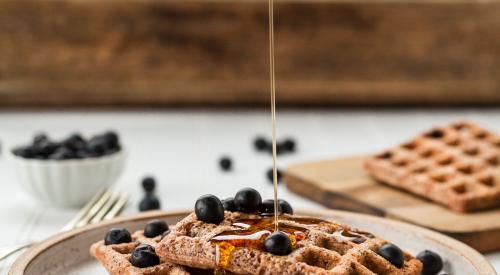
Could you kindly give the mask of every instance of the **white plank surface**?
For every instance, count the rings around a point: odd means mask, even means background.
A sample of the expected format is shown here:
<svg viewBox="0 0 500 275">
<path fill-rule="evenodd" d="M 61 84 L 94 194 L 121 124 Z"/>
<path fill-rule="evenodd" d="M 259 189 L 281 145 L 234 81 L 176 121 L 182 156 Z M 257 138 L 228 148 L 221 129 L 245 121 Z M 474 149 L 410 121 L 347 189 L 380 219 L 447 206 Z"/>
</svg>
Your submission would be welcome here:
<svg viewBox="0 0 500 275">
<path fill-rule="evenodd" d="M 77 210 L 57 209 L 37 203 L 24 193 L 18 184 L 5 154 L 6 149 L 29 141 L 34 132 L 42 130 L 57 138 L 77 130 L 87 135 L 114 128 L 120 132 L 124 145 L 130 153 L 126 170 L 118 183 L 133 196 L 125 213 L 135 213 L 141 194 L 139 181 L 146 174 L 153 174 L 159 181 L 158 195 L 162 198 L 162 209 L 192 208 L 197 197 L 206 193 L 212 193 L 222 198 L 232 196 L 240 187 L 251 186 L 259 190 L 265 198 L 272 198 L 272 186 L 266 181 L 265 172 L 271 165 L 270 155 L 256 153 L 252 147 L 252 140 L 258 134 L 268 135 L 271 131 L 268 110 L 222 111 L 183 110 L 107 112 L 82 110 L 74 112 L 62 111 L 44 112 L 36 111 L 20 112 L 8 111 L 0 112 L 0 139 L 3 151 L 0 160 L 0 247 L 13 244 L 26 239 L 41 239 L 55 233 Z M 371 152 L 394 144 L 434 125 L 458 119 L 472 119 L 487 127 L 500 131 L 500 108 L 478 109 L 425 110 L 323 110 L 319 111 L 299 110 L 278 110 L 277 132 L 279 137 L 292 136 L 297 140 L 299 149 L 296 154 L 281 156 L 278 161 L 280 167 L 300 161 Z M 296 207 L 317 208 L 323 207 L 293 194 L 280 186 L 280 197 L 287 199 Z M 217 160 L 223 153 L 232 156 L 236 169 L 230 173 L 223 173 L 218 169 Z M 500 271 L 500 252 L 486 255 L 496 269 Z M 6 272 L 12 260 L 0 263 L 0 273 Z"/>
</svg>

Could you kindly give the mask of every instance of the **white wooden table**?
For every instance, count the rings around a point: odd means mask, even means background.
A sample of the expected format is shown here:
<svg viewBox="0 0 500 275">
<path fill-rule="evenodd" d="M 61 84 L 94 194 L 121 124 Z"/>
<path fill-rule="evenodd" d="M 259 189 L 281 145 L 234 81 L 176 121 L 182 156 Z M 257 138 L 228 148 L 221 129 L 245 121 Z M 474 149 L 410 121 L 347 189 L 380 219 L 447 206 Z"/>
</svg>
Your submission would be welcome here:
<svg viewBox="0 0 500 275">
<path fill-rule="evenodd" d="M 136 213 L 141 194 L 139 181 L 146 174 L 153 174 L 159 181 L 158 193 L 162 201 L 162 209 L 169 210 L 183 208 L 192 208 L 197 197 L 203 194 L 212 193 L 222 198 L 231 196 L 242 187 L 251 186 L 259 190 L 265 198 L 272 198 L 272 186 L 266 181 L 265 172 L 271 165 L 270 155 L 256 153 L 252 146 L 252 139 L 258 134 L 270 135 L 270 121 L 268 110 L 225 111 L 179 110 L 157 111 L 146 111 L 106 112 L 102 111 L 52 112 L 0 112 L 0 137 L 3 152 L 0 158 L 0 221 L 1 225 L 0 246 L 10 245 L 28 239 L 40 239 L 52 235 L 75 214 L 76 210 L 56 209 L 36 203 L 20 188 L 5 156 L 5 150 L 14 145 L 28 142 L 35 131 L 44 130 L 56 138 L 64 136 L 76 130 L 89 134 L 100 132 L 106 129 L 115 129 L 120 132 L 125 146 L 130 154 L 126 170 L 119 184 L 133 196 L 124 214 Z M 319 111 L 297 110 L 278 110 L 278 121 L 277 132 L 280 137 L 291 136 L 298 140 L 298 153 L 280 157 L 278 161 L 280 167 L 299 161 L 370 152 L 397 143 L 435 124 L 463 118 L 474 120 L 490 128 L 500 131 L 500 108 L 481 109 L 424 110 L 323 110 Z M 321 208 L 322 206 L 288 192 L 284 186 L 280 186 L 279 195 L 291 202 L 294 207 Z M 232 156 L 236 169 L 230 173 L 223 173 L 218 168 L 217 161 L 220 156 L 226 154 Z M 496 269 L 500 271 L 500 252 L 486 255 Z M 0 273 L 7 271 L 12 260 L 0 263 Z"/>
</svg>

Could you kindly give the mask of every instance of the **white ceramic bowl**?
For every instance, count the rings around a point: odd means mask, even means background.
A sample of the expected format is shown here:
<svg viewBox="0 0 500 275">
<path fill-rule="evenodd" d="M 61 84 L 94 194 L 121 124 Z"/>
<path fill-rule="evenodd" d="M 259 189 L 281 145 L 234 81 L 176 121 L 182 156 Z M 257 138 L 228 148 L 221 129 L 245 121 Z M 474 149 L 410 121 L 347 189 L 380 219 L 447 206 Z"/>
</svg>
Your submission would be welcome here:
<svg viewBox="0 0 500 275">
<path fill-rule="evenodd" d="M 125 165 L 126 157 L 126 153 L 123 149 L 115 154 L 94 158 L 63 160 L 48 160 L 26 159 L 12 154 L 10 154 L 18 180 L 24 189 L 35 198 L 42 202 L 55 206 L 64 207 L 77 207 L 82 206 L 90 200 L 98 191 L 111 185 L 116 181 L 121 174 Z"/>
</svg>

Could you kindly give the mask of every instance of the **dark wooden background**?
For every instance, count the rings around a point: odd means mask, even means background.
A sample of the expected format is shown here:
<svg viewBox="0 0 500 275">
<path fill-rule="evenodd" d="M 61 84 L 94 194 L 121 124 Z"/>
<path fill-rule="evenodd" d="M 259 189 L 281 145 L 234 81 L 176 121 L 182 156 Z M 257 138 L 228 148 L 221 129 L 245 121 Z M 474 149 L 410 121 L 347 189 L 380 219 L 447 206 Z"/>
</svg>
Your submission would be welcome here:
<svg viewBox="0 0 500 275">
<path fill-rule="evenodd" d="M 0 106 L 131 105 L 204 105 L 222 104 L 231 105 L 268 104 L 267 2 L 263 0 L 105 0 L 0 0 Z M 395 0 L 389 1 L 279 0 L 276 6 L 276 51 L 278 102 L 282 104 L 305 105 L 354 104 L 370 105 L 391 104 L 500 104 L 500 1 L 429 0 L 419 1 Z"/>
</svg>

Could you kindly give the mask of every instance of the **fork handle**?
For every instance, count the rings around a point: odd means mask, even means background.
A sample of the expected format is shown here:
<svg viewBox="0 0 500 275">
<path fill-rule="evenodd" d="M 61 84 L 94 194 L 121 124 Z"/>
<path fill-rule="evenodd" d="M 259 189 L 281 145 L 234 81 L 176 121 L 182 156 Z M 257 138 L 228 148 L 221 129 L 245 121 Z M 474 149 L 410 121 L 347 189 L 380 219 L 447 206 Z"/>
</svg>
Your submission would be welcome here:
<svg viewBox="0 0 500 275">
<path fill-rule="evenodd" d="M 1 261 L 7 258 L 17 252 L 24 249 L 29 247 L 35 244 L 35 242 L 31 241 L 29 242 L 17 245 L 4 252 L 0 254 L 0 261 Z"/>
</svg>

